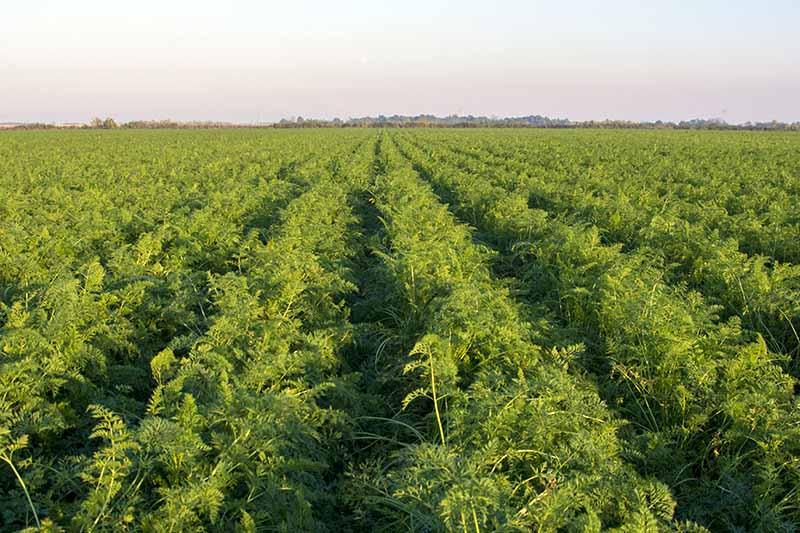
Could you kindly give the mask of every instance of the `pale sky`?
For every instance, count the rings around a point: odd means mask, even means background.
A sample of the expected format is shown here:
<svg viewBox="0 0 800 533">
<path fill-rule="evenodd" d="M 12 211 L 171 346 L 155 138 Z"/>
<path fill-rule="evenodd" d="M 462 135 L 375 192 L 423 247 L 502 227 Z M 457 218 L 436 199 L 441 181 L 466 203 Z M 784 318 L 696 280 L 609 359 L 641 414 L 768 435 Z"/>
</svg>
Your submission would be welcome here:
<svg viewBox="0 0 800 533">
<path fill-rule="evenodd" d="M 297 116 L 326 118 L 386 114 L 463 114 L 509 116 L 537 114 L 574 119 L 674 120 L 719 117 L 731 122 L 778 120 L 800 122 L 800 0 L 544 1 L 372 1 L 142 0 L 121 3 L 110 0 L 0 0 L 0 121 L 87 121 L 93 116 L 112 116 L 120 120 L 169 118 L 180 120 L 268 121 Z"/>
</svg>

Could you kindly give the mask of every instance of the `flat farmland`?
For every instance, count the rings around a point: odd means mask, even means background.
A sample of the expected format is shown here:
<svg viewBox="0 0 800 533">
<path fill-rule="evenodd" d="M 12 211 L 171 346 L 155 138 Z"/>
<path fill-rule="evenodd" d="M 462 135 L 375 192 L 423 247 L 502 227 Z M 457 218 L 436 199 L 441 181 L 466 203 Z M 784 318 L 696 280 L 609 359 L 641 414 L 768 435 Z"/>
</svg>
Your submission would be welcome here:
<svg viewBox="0 0 800 533">
<path fill-rule="evenodd" d="M 0 530 L 46 529 L 74 531 L 797 531 L 800 526 L 800 139 L 798 133 L 550 129 L 343 129 L 305 129 L 11 131 L 0 134 Z"/>
</svg>

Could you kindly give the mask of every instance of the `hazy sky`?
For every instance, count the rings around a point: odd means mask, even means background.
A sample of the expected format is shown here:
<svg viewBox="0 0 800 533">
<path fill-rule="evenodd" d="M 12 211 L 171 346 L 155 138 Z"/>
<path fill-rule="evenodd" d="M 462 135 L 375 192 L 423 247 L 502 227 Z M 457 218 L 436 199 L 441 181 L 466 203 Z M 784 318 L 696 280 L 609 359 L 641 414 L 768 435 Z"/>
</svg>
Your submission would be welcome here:
<svg viewBox="0 0 800 533">
<path fill-rule="evenodd" d="M 544 1 L 374 1 L 139 0 L 131 3 L 108 0 L 0 0 L 0 121 L 85 121 L 97 114 L 122 120 L 163 118 L 244 121 L 274 120 L 283 117 L 346 117 L 377 114 L 458 114 L 513 115 L 539 114 L 576 119 L 678 120 L 699 117 L 720 117 L 732 122 L 756 120 L 800 121 L 800 0 Z"/>
</svg>

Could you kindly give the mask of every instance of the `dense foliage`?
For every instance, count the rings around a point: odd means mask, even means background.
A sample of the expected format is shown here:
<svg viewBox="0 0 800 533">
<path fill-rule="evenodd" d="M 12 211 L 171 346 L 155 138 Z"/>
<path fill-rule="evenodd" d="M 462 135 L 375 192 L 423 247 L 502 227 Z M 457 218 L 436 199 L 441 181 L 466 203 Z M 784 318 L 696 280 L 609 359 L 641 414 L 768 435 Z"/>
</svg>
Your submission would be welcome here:
<svg viewBox="0 0 800 533">
<path fill-rule="evenodd" d="M 353 129 L 349 130 L 259 130 L 7 132 L 0 141 L 0 530 L 139 531 L 399 531 L 798 531 L 800 521 L 800 137 L 787 133 Z"/>
</svg>

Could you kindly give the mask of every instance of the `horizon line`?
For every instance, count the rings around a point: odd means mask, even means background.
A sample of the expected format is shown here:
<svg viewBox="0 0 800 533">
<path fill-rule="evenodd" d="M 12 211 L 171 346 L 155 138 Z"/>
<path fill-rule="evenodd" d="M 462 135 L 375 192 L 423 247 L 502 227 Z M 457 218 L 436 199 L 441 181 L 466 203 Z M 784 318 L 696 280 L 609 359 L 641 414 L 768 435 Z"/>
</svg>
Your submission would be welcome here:
<svg viewBox="0 0 800 533">
<path fill-rule="evenodd" d="M 800 121 L 789 121 L 773 119 L 738 122 L 729 122 L 720 116 L 698 116 L 676 120 L 670 119 L 639 120 L 619 118 L 596 118 L 581 120 L 575 120 L 564 117 L 554 117 L 535 113 L 520 115 L 494 115 L 456 114 L 438 115 L 429 113 L 409 114 L 395 114 L 386 114 L 323 118 L 298 115 L 291 115 L 274 120 L 262 120 L 242 121 L 203 119 L 178 120 L 170 118 L 137 118 L 117 121 L 113 116 L 93 117 L 83 121 L 0 120 L 0 125 L 7 126 L 45 125 L 50 126 L 85 126 L 97 119 L 103 120 L 112 119 L 120 125 L 134 123 L 210 124 L 216 124 L 232 126 L 261 126 L 285 124 L 296 124 L 306 122 L 329 123 L 346 123 L 356 121 L 374 121 L 381 122 L 404 121 L 427 119 L 442 121 L 450 120 L 498 122 L 536 119 L 560 124 L 613 123 L 639 124 L 646 125 L 693 123 L 703 123 L 734 126 L 741 126 L 763 124 L 774 124 L 797 125 Z"/>
</svg>

